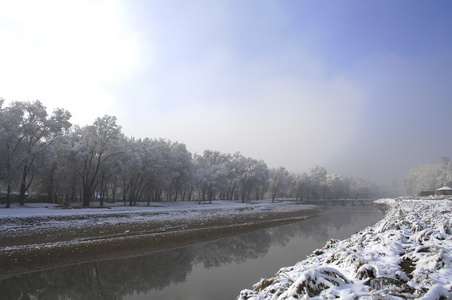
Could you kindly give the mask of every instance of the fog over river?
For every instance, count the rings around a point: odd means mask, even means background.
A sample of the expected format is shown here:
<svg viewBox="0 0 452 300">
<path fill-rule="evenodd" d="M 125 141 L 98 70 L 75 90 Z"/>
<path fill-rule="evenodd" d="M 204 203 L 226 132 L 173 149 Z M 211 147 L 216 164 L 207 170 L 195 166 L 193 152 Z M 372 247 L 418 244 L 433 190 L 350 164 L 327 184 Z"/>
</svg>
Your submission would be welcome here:
<svg viewBox="0 0 452 300">
<path fill-rule="evenodd" d="M 291 265 L 305 258 L 316 249 L 322 248 L 329 239 L 343 239 L 362 229 L 373 224 L 383 217 L 383 213 L 373 206 L 362 206 L 338 205 L 325 210 L 318 217 L 296 223 L 261 230 L 247 234 L 194 245 L 187 247 L 137 257 L 77 264 L 70 266 L 36 272 L 6 279 L 0 282 L 0 294 L 3 299 L 176 299 L 235 299 L 242 289 L 250 287 L 262 278 L 274 275 L 279 268 Z"/>
</svg>

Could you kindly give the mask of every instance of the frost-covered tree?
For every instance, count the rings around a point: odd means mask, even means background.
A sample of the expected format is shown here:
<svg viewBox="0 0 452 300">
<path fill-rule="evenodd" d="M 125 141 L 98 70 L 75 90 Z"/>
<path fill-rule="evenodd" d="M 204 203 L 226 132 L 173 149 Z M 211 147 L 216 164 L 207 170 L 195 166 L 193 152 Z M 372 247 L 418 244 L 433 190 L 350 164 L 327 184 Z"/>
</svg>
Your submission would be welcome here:
<svg viewBox="0 0 452 300">
<path fill-rule="evenodd" d="M 292 175 L 293 180 L 292 181 L 291 190 L 291 194 L 296 200 L 297 201 L 307 199 L 310 197 L 310 179 L 307 173 L 303 173 L 301 174 L 296 174 Z"/>
<path fill-rule="evenodd" d="M 289 189 L 290 176 L 288 171 L 283 167 L 280 167 L 276 169 L 270 169 L 270 177 L 269 192 L 273 203 L 275 199 L 281 197 L 285 195 Z"/>
<path fill-rule="evenodd" d="M 351 182 L 350 191 L 351 197 L 355 199 L 366 199 L 371 197 L 377 193 L 375 184 L 369 182 L 360 178 L 354 177 L 356 178 L 352 178 Z"/>
<path fill-rule="evenodd" d="M 3 107 L 4 101 L 0 99 L 0 182 L 2 190 L 7 190 L 7 206 L 10 206 L 10 196 L 12 192 L 20 192 L 22 204 L 27 191 L 41 194 L 46 192 L 51 202 L 82 200 L 84 206 L 89 206 L 93 198 L 98 199 L 102 205 L 105 199 L 122 199 L 125 204 L 133 205 L 142 201 L 163 201 L 191 200 L 193 194 L 202 200 L 226 199 L 248 201 L 255 199 L 262 199 L 266 193 L 274 200 L 279 197 L 293 197 L 297 199 L 327 199 L 345 198 L 350 194 L 361 197 L 370 195 L 375 189 L 370 185 L 342 176 L 327 173 L 325 167 L 313 166 L 308 173 L 290 175 L 284 167 L 269 170 L 264 161 L 246 157 L 239 153 L 232 155 L 206 149 L 202 155 L 192 155 L 183 144 L 163 139 L 146 139 L 125 138 L 114 116 L 99 118 L 91 125 L 71 128 L 69 121 L 70 115 L 66 110 L 58 109 L 48 116 L 46 109 L 39 101 L 31 102 L 15 102 L 9 107 Z M 451 161 L 444 158 L 435 180 L 447 184 L 452 181 Z"/>
<path fill-rule="evenodd" d="M 147 139 L 147 161 L 146 165 L 148 177 L 151 181 L 151 185 L 154 193 L 154 201 L 161 201 L 162 194 L 166 193 L 166 200 L 172 200 L 172 192 L 173 186 L 178 185 L 172 182 L 185 172 L 182 169 L 183 162 L 182 160 L 177 164 L 175 160 L 176 152 L 173 148 L 173 143 L 170 141 L 162 139 L 154 140 Z M 180 169 L 177 169 L 177 165 L 179 165 Z"/>
<path fill-rule="evenodd" d="M 313 199 L 325 199 L 332 200 L 354 198 L 367 198 L 375 196 L 376 191 L 376 186 L 360 178 L 350 178 L 343 175 L 332 174 L 328 174 L 325 168 L 319 166 L 315 166 L 307 173 L 293 175 L 293 181 L 291 185 L 291 195 L 298 200 Z"/>
<path fill-rule="evenodd" d="M 314 199 L 320 199 L 325 198 L 326 195 L 328 191 L 328 187 L 326 182 L 327 178 L 327 170 L 323 167 L 316 165 L 312 167 L 311 167 L 308 173 L 309 177 L 310 177 L 311 189 L 311 194 Z"/>
<path fill-rule="evenodd" d="M 167 141 L 163 140 L 164 139 L 152 140 L 148 139 L 146 146 L 146 171 L 148 180 L 153 192 L 153 201 L 161 201 L 163 192 L 168 189 L 171 182 L 171 175 L 169 166 L 170 160 L 170 147 Z"/>
<path fill-rule="evenodd" d="M 228 172 L 229 185 L 226 192 L 225 198 L 232 200 L 238 200 L 239 199 L 242 176 L 245 172 L 247 158 L 243 156 L 239 151 L 230 157 L 228 164 L 229 174 Z"/>
<path fill-rule="evenodd" d="M 40 101 L 37 100 L 33 102 L 14 102 L 6 109 L 2 109 L 1 136 L 3 147 L 3 161 L 6 166 L 7 190 L 11 190 L 11 185 L 16 179 L 19 183 L 19 199 L 20 205 L 24 205 L 26 193 L 32 184 L 38 173 L 43 167 L 47 160 L 46 156 L 52 151 L 51 147 L 55 140 L 61 137 L 64 132 L 70 128 L 70 113 L 62 109 L 57 109 L 49 116 L 46 109 Z"/>
<path fill-rule="evenodd" d="M 192 155 L 186 148 L 185 144 L 180 143 L 176 142 L 170 142 L 169 148 L 171 159 L 170 158 L 171 163 L 169 166 L 170 177 L 170 181 L 168 193 L 168 199 L 170 200 L 173 195 L 175 202 L 180 195 L 184 201 L 185 195 L 188 189 L 189 193 L 190 193 L 194 185 L 194 181 L 192 180 L 193 170 Z"/>
<path fill-rule="evenodd" d="M 13 187 L 18 184 L 19 179 L 20 167 L 24 159 L 23 154 L 24 153 L 20 138 L 20 120 L 21 110 L 9 107 L 3 108 L 2 105 L 4 100 L 0 98 L 0 174 L 0 178 L 6 189 L 6 207 L 9 208 L 11 202 L 10 198 Z"/>
<path fill-rule="evenodd" d="M 190 196 L 194 184 L 193 173 L 193 164 L 191 153 L 187 151 L 186 146 L 183 144 L 162 139 L 150 139 L 148 138 L 136 140 L 132 138 L 127 141 L 119 162 L 117 162 L 119 178 L 121 176 L 123 200 L 128 199 L 129 205 L 135 205 L 137 201 L 157 201 L 161 201 L 164 196 L 166 200 L 176 200 L 180 197 L 184 200 L 187 193 Z"/>
<path fill-rule="evenodd" d="M 198 188 L 198 192 L 202 195 L 202 201 L 207 196 L 210 203 L 214 199 L 218 193 L 225 193 L 225 192 L 229 185 L 229 167 L 228 169 L 229 156 L 218 151 L 205 150 L 202 155 L 195 155 L 195 164 L 196 180 Z"/>
<path fill-rule="evenodd" d="M 433 191 L 439 187 L 438 180 L 441 176 L 441 166 L 437 164 L 424 164 L 411 168 L 408 172 L 405 182 L 408 194 L 413 195 L 417 195 L 421 191 Z"/>
<path fill-rule="evenodd" d="M 265 162 L 249 158 L 247 158 L 242 162 L 246 165 L 243 165 L 242 173 L 239 180 L 239 184 L 241 196 L 243 202 L 252 200 L 251 199 L 254 192 L 254 199 L 261 199 L 267 190 L 270 173 Z"/>
<path fill-rule="evenodd" d="M 26 152 L 24 157 L 22 174 L 21 175 L 20 192 L 19 197 L 20 205 L 24 205 L 25 194 L 31 185 L 36 174 L 46 161 L 45 157 L 50 151 L 51 145 L 67 130 L 72 126 L 69 120 L 71 116 L 68 111 L 61 109 L 56 109 L 49 118 L 46 109 L 39 100 L 32 102 L 14 102 L 13 105 L 22 111 L 20 126 L 20 138 L 25 145 L 24 149 Z"/>
<path fill-rule="evenodd" d="M 111 163 L 115 158 L 119 156 L 120 150 L 118 147 L 119 142 L 122 137 L 121 128 L 116 122 L 116 117 L 108 116 L 101 118 L 97 118 L 95 122 L 91 125 L 80 128 L 74 132 L 76 142 L 72 150 L 75 154 L 75 162 L 76 160 L 75 170 L 81 180 L 83 206 L 89 206 L 97 187 L 101 182 L 103 174 L 108 171 L 107 167 L 111 167 Z"/>
<path fill-rule="evenodd" d="M 440 169 L 440 173 L 438 179 L 438 184 L 441 186 L 451 186 L 452 184 L 452 160 L 448 157 L 441 157 Z"/>
<path fill-rule="evenodd" d="M 48 197 L 53 197 L 55 202 L 62 202 L 69 203 L 70 201 L 74 201 L 78 198 L 77 194 L 81 186 L 81 181 L 78 175 L 75 171 L 77 166 L 76 161 L 76 154 L 73 150 L 73 146 L 75 145 L 74 136 L 71 132 L 65 135 L 54 144 L 53 151 L 57 158 L 48 166 L 48 172 L 42 175 L 41 181 L 47 182 L 47 192 L 54 194 Z"/>
<path fill-rule="evenodd" d="M 446 186 L 452 186 L 452 160 L 448 157 L 441 157 L 441 161 L 440 164 L 425 164 L 419 165 L 414 167 L 408 171 L 407 176 L 405 180 L 406 189 L 408 194 L 418 194 L 421 190 L 433 191 L 441 187 Z"/>
<path fill-rule="evenodd" d="M 122 188 L 122 195 L 125 206 L 128 200 L 130 206 L 137 202 L 139 195 L 142 193 L 141 188 L 145 179 L 145 167 L 144 163 L 145 155 L 145 149 L 141 140 L 136 141 L 133 137 L 129 139 L 124 139 L 120 145 L 121 149 L 118 149 L 118 158 L 115 162 L 115 169 L 121 178 Z"/>
<path fill-rule="evenodd" d="M 255 183 L 256 199 L 263 199 L 265 194 L 268 190 L 269 186 L 269 182 L 270 174 L 269 170 L 266 164 L 263 160 L 258 160 L 257 162 L 256 160 L 254 171 L 255 169 L 255 177 L 256 175 Z"/>
<path fill-rule="evenodd" d="M 328 190 L 328 196 L 325 198 L 332 199 L 340 199 L 347 198 L 349 194 L 349 189 L 350 189 L 348 180 L 345 176 L 334 174 L 328 174 L 326 179 L 326 183 L 328 187 L 327 192 Z"/>
</svg>

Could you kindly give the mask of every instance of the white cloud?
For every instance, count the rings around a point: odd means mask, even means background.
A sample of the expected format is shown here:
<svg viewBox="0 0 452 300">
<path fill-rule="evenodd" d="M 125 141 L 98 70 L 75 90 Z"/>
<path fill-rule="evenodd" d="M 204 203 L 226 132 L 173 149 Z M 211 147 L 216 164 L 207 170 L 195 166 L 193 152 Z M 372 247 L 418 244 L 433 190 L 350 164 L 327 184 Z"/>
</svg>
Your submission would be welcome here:
<svg viewBox="0 0 452 300">
<path fill-rule="evenodd" d="M 74 121 L 83 125 L 92 122 L 95 117 L 105 114 L 117 114 L 119 110 L 117 100 L 111 91 L 113 87 L 138 70 L 140 51 L 140 45 L 136 36 L 130 35 L 122 15 L 120 3 L 107 1 L 73 1 L 13 1 L 0 3 L 0 36 L 3 45 L 0 60 L 2 71 L 0 75 L 0 96 L 8 100 L 41 100 L 50 108 L 63 107 L 72 112 Z"/>
</svg>

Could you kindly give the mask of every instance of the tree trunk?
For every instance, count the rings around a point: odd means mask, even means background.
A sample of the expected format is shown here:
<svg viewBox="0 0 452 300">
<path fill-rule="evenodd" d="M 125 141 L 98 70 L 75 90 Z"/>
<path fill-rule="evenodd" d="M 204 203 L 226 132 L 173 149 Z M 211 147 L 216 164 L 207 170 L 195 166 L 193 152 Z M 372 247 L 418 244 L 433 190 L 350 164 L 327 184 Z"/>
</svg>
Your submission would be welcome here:
<svg viewBox="0 0 452 300">
<path fill-rule="evenodd" d="M 20 187 L 19 202 L 20 206 L 24 206 L 25 201 L 26 183 L 26 166 L 25 164 L 22 176 L 22 179 Z"/>
<path fill-rule="evenodd" d="M 129 206 L 133 206 L 134 199 L 133 188 L 130 188 L 129 197 Z"/>
<path fill-rule="evenodd" d="M 11 200 L 10 201 L 11 186 L 9 183 L 7 187 L 6 202 L 6 208 L 10 208 Z"/>
<path fill-rule="evenodd" d="M 91 193 L 89 189 L 85 188 L 83 190 L 83 201 L 82 206 L 85 207 L 89 207 L 92 194 Z"/>
<path fill-rule="evenodd" d="M 212 200 L 215 196 L 215 192 L 213 192 L 212 189 L 209 193 L 209 204 L 213 203 L 212 202 Z"/>
<path fill-rule="evenodd" d="M 184 189 L 182 195 L 182 199 L 180 200 L 185 201 L 185 198 L 187 186 L 185 185 L 184 184 Z"/>
<path fill-rule="evenodd" d="M 112 202 L 115 203 L 116 201 L 116 182 L 114 182 L 112 189 Z"/>
<path fill-rule="evenodd" d="M 51 203 L 55 203 L 54 195 L 53 190 L 53 171 L 51 175 L 50 175 L 48 188 L 47 189 L 47 194 L 48 198 Z"/>
<path fill-rule="evenodd" d="M 128 205 L 127 204 L 126 193 L 127 195 L 126 183 L 124 179 L 123 182 L 123 198 L 124 206 Z"/>
<path fill-rule="evenodd" d="M 104 176 L 102 173 L 101 177 L 100 188 L 99 192 L 99 196 L 100 206 L 103 206 L 104 200 Z"/>
<path fill-rule="evenodd" d="M 170 187 L 169 193 L 167 195 L 167 200 L 165 201 L 169 202 L 171 200 L 172 194 L 172 187 Z"/>
<path fill-rule="evenodd" d="M 191 187 L 188 197 L 188 201 L 191 201 L 193 189 L 195 188 Z"/>
</svg>

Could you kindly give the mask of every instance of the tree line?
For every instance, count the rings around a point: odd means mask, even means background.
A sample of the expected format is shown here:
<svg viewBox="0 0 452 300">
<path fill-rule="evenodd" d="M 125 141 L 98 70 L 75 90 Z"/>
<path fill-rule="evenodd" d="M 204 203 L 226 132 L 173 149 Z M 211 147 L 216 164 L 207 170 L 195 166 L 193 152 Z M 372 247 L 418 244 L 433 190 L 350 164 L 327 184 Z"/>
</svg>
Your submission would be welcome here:
<svg viewBox="0 0 452 300">
<path fill-rule="evenodd" d="M 240 153 L 228 154 L 206 149 L 202 154 L 191 154 L 184 144 L 163 139 L 125 137 L 114 116 L 99 117 L 92 124 L 81 127 L 70 123 L 71 114 L 65 109 L 56 109 L 50 115 L 41 101 L 27 102 L 16 101 L 4 107 L 4 100 L 0 98 L 0 188 L 6 199 L 6 207 L 10 207 L 11 195 L 18 195 L 18 202 L 23 206 L 28 195 L 46 195 L 47 201 L 54 203 L 68 203 L 81 201 L 83 206 L 89 206 L 93 200 L 99 201 L 101 206 L 106 201 L 123 201 L 125 205 L 135 205 L 140 202 L 191 200 L 211 201 L 217 199 L 240 200 L 244 202 L 256 199 L 290 197 L 298 200 L 321 199 L 369 198 L 375 196 L 377 189 L 376 185 L 359 178 L 350 178 L 342 175 L 330 174 L 322 166 L 314 166 L 307 172 L 300 174 L 291 174 L 283 167 L 269 169 L 264 161 L 246 157 Z"/>
<path fill-rule="evenodd" d="M 416 166 L 409 170 L 407 176 L 405 180 L 406 189 L 408 195 L 418 195 L 422 191 L 434 191 L 439 188 L 446 186 L 452 187 L 452 162 L 450 157 L 441 157 L 441 162 L 438 164 L 423 164 Z"/>
</svg>

